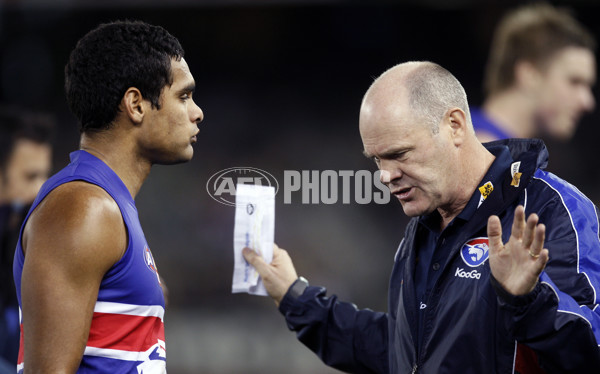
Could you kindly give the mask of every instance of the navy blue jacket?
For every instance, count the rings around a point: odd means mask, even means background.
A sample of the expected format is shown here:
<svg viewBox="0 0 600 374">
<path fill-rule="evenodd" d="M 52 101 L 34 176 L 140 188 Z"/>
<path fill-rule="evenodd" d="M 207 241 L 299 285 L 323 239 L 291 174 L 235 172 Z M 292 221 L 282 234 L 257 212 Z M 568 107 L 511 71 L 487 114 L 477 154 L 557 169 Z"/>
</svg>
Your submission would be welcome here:
<svg viewBox="0 0 600 374">
<path fill-rule="evenodd" d="M 600 306 L 600 248 L 598 211 L 592 202 L 574 187 L 556 176 L 543 170 L 547 164 L 548 152 L 540 140 L 511 139 L 487 143 L 488 148 L 507 146 L 514 161 L 498 179 L 491 194 L 484 201 L 464 227 L 427 299 L 427 308 L 422 314 L 424 328 L 419 333 L 417 316 L 419 306 L 415 292 L 414 273 L 416 260 L 414 244 L 418 219 L 411 219 L 396 255 L 389 288 L 389 312 L 385 313 L 357 309 L 353 304 L 338 301 L 335 296 L 327 297 L 325 288 L 309 286 L 297 299 L 287 293 L 279 306 L 290 329 L 296 331 L 299 339 L 330 366 L 352 373 L 445 373 L 478 374 L 519 372 L 524 373 L 600 373 Z M 515 207 L 519 204 L 525 205 L 526 216 L 535 211 L 546 226 L 546 244 L 551 257 L 533 292 L 523 296 L 515 297 L 505 292 L 492 277 L 487 259 L 487 245 L 477 238 L 487 238 L 486 225 L 489 215 L 498 215 L 502 223 L 504 243 L 509 239 Z"/>
</svg>

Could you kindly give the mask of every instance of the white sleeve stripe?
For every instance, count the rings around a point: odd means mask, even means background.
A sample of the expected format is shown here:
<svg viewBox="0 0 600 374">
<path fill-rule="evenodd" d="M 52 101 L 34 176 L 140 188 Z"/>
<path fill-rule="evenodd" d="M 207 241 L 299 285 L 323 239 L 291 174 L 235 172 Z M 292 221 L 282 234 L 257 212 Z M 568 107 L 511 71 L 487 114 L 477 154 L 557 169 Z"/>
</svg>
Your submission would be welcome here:
<svg viewBox="0 0 600 374">
<path fill-rule="evenodd" d="M 576 237 L 577 253 L 577 271 L 579 274 L 580 270 L 579 265 L 580 260 L 579 239 L 579 234 L 573 222 L 573 221 L 570 209 L 566 206 L 565 202 L 561 193 L 553 186 L 547 181 L 544 179 L 536 177 L 533 177 L 543 182 L 547 185 L 553 190 L 555 191 L 560 198 L 563 206 L 565 209 L 569 217 L 570 221 L 572 227 Z"/>
<path fill-rule="evenodd" d="M 557 312 L 565 313 L 574 315 L 579 317 L 586 321 L 592 330 L 593 330 L 593 328 L 592 324 L 583 314 L 577 313 L 573 311 L 557 309 Z M 559 305 L 560 303 L 560 298 L 557 291 L 551 283 L 544 281 L 540 282 L 546 285 L 553 291 L 557 298 Z M 584 307 L 586 306 L 578 305 L 581 307 L 579 308 Z"/>
<path fill-rule="evenodd" d="M 546 179 L 535 176 L 534 175 L 534 179 L 540 180 L 548 186 L 557 193 L 560 198 L 563 205 L 569 217 L 571 225 L 576 237 L 577 255 L 577 273 L 582 273 L 580 267 L 580 261 L 581 257 L 580 248 L 580 236 L 577 228 L 573 220 L 571 213 L 571 208 L 567 206 L 562 193 Z M 570 185 L 575 192 L 591 205 L 593 211 L 596 219 L 596 223 L 598 224 L 598 218 L 596 210 L 594 204 L 574 186 Z M 594 302 L 598 302 L 598 293 L 593 283 L 590 279 L 588 275 L 583 272 L 585 275 L 587 280 L 594 295 Z M 596 233 L 600 232 L 600 227 L 597 227 Z M 600 237 L 596 235 L 595 239 L 600 241 Z M 541 175 L 549 175 L 545 173 Z"/>
<path fill-rule="evenodd" d="M 560 303 L 560 298 L 557 291 L 553 286 L 553 285 L 548 282 L 544 281 L 542 281 L 541 284 L 546 284 L 554 293 L 557 299 L 558 303 Z"/>
<path fill-rule="evenodd" d="M 572 311 L 563 310 L 557 309 L 557 312 L 563 312 L 561 313 L 571 314 L 577 316 L 581 318 L 585 321 L 587 322 L 590 327 L 590 329 L 593 329 L 592 323 L 586 318 L 582 315 L 574 312 Z"/>
</svg>

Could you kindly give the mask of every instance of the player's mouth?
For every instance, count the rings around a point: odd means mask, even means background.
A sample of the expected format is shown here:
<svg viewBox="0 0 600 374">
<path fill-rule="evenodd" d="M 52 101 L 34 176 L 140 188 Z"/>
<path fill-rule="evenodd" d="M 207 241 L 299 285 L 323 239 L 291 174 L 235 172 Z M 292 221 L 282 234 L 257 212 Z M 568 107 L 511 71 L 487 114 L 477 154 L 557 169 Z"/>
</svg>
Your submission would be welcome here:
<svg viewBox="0 0 600 374">
<path fill-rule="evenodd" d="M 199 130 L 198 130 L 195 135 L 193 135 L 190 139 L 190 140 L 192 144 L 197 142 L 197 135 L 199 134 Z"/>
</svg>

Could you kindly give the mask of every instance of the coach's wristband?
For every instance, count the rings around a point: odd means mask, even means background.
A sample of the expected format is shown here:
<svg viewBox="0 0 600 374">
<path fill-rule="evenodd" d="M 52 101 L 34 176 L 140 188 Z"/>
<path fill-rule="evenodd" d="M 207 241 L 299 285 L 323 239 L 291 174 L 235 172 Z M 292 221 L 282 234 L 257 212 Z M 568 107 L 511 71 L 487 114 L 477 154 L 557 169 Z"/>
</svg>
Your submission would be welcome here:
<svg viewBox="0 0 600 374">
<path fill-rule="evenodd" d="M 303 277 L 301 275 L 290 287 L 288 291 L 288 295 L 294 299 L 296 299 L 301 296 L 309 285 L 308 281 Z"/>
</svg>

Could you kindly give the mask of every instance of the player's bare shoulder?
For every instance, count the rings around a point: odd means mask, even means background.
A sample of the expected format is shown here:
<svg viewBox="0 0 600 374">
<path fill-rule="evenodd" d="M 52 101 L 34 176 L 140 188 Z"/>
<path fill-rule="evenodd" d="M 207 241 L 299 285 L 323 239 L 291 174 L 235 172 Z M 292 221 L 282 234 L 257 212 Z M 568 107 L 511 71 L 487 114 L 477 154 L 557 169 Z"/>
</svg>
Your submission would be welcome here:
<svg viewBox="0 0 600 374">
<path fill-rule="evenodd" d="M 127 233 L 119 207 L 112 197 L 102 187 L 82 181 L 72 181 L 59 186 L 47 195 L 31 215 L 26 224 L 23 234 L 23 248 L 25 252 L 34 249 L 42 244 L 56 251 L 66 250 L 75 251 L 84 257 L 100 255 L 106 263 L 114 263 L 121 258 L 127 246 Z M 97 253 L 84 253 L 90 250 Z"/>
</svg>

